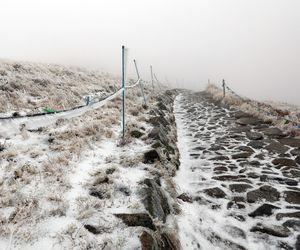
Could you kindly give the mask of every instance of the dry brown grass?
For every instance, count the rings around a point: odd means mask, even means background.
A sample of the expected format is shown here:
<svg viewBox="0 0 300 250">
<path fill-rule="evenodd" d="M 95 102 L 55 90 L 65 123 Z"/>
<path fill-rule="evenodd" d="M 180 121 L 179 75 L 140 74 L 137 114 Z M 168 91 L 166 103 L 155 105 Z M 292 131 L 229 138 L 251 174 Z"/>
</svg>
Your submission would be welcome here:
<svg viewBox="0 0 300 250">
<path fill-rule="evenodd" d="M 98 211 L 102 209 L 103 209 L 104 202 L 96 198 L 92 197 L 78 197 L 76 200 L 76 204 L 78 209 L 77 212 L 77 219 L 79 220 L 83 220 L 91 217 Z"/>
</svg>

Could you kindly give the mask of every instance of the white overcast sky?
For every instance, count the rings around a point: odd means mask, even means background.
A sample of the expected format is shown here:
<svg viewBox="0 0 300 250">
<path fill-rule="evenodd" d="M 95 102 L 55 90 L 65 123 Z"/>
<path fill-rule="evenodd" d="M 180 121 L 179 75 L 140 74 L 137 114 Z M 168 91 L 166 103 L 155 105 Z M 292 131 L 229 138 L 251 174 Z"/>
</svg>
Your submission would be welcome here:
<svg viewBox="0 0 300 250">
<path fill-rule="evenodd" d="M 129 75 L 134 76 L 132 59 L 136 57 L 143 78 L 149 79 L 149 65 L 152 64 L 157 76 L 163 81 L 167 79 L 176 86 L 202 90 L 209 79 L 219 85 L 223 77 L 232 88 L 243 95 L 261 100 L 279 100 L 300 104 L 300 0 L 102 0 L 0 0 L 0 58 L 77 65 L 95 68 L 119 74 L 121 45 L 129 47 L 128 68 Z"/>
</svg>

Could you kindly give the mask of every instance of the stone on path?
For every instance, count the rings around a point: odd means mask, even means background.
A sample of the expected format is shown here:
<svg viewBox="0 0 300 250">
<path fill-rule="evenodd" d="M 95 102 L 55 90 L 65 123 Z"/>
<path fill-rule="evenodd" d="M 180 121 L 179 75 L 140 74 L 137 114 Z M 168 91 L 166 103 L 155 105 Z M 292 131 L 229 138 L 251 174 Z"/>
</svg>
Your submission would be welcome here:
<svg viewBox="0 0 300 250">
<path fill-rule="evenodd" d="M 253 140 L 259 140 L 263 139 L 263 134 L 262 134 L 258 132 L 252 132 L 248 131 L 250 132 L 246 132 L 246 135 L 248 139 Z"/>
<path fill-rule="evenodd" d="M 245 207 L 245 205 L 238 202 L 231 201 L 227 203 L 227 209 L 235 208 L 240 209 L 244 209 Z"/>
<path fill-rule="evenodd" d="M 228 170 L 228 168 L 224 166 L 218 166 L 213 169 L 214 171 L 227 172 Z"/>
<path fill-rule="evenodd" d="M 232 192 L 243 193 L 249 189 L 254 187 L 248 184 L 231 184 L 230 183 L 229 188 Z"/>
<path fill-rule="evenodd" d="M 219 156 L 217 156 L 210 159 L 211 160 L 220 161 L 229 160 L 229 157 L 221 155 Z"/>
<path fill-rule="evenodd" d="M 294 170 L 294 169 L 290 171 L 290 174 L 293 176 L 291 177 L 298 178 L 300 177 L 300 170 Z"/>
<path fill-rule="evenodd" d="M 300 165 L 300 156 L 298 156 L 295 158 L 295 162 L 299 165 Z"/>
<path fill-rule="evenodd" d="M 279 200 L 280 194 L 276 189 L 270 186 L 266 185 L 264 185 L 257 189 L 252 191 L 249 191 L 247 194 L 247 201 L 251 203 L 257 202 L 263 200 L 265 200 L 269 202 L 274 202 Z"/>
<path fill-rule="evenodd" d="M 213 145 L 207 150 L 216 151 L 220 150 L 224 150 L 226 149 L 222 146 L 218 145 Z"/>
<path fill-rule="evenodd" d="M 286 145 L 293 147 L 298 147 L 299 149 L 300 145 L 300 139 L 294 138 L 281 138 L 283 139 L 279 139 L 279 142 Z"/>
<path fill-rule="evenodd" d="M 285 201 L 292 204 L 296 204 L 300 205 L 300 192 L 292 191 L 284 191 L 284 197 Z"/>
<path fill-rule="evenodd" d="M 282 224 L 282 225 L 286 227 L 292 228 L 296 231 L 300 231 L 300 220 L 291 219 L 286 221 Z"/>
<path fill-rule="evenodd" d="M 281 209 L 280 208 L 271 204 L 268 204 L 266 203 L 260 206 L 255 210 L 249 214 L 250 217 L 265 216 L 269 216 L 273 214 L 273 210 L 277 209 Z"/>
<path fill-rule="evenodd" d="M 291 150 L 290 153 L 294 156 L 300 156 L 300 148 L 298 148 Z"/>
<path fill-rule="evenodd" d="M 272 162 L 274 165 L 283 166 L 296 166 L 296 162 L 292 159 L 286 158 L 277 158 L 272 161 Z"/>
<path fill-rule="evenodd" d="M 224 198 L 226 197 L 226 193 L 221 189 L 217 187 L 213 188 L 205 189 L 204 192 L 205 193 L 210 196 L 216 198 Z"/>
<path fill-rule="evenodd" d="M 223 249 L 240 250 L 246 250 L 246 248 L 242 246 L 227 239 L 225 239 L 218 235 L 214 232 L 213 231 L 208 239 L 208 240 L 212 242 L 216 242 L 218 246 L 219 244 L 223 245 L 223 248 L 220 249 Z"/>
<path fill-rule="evenodd" d="M 276 225 L 269 227 L 271 226 L 266 226 L 259 224 L 250 229 L 251 232 L 259 232 L 263 233 L 277 237 L 284 237 L 282 238 L 288 237 L 291 233 L 291 232 L 288 228 L 281 226 L 274 226 Z"/>
<path fill-rule="evenodd" d="M 247 176 L 243 175 L 220 175 L 216 176 L 214 176 L 211 178 L 215 180 L 226 181 L 236 181 L 241 178 L 245 178 Z"/>
<path fill-rule="evenodd" d="M 246 239 L 246 235 L 245 232 L 241 229 L 235 226 L 231 226 L 227 225 L 228 226 L 224 226 L 226 227 L 224 228 L 228 234 L 229 234 L 233 237 L 237 237 L 239 238 Z"/>
<path fill-rule="evenodd" d="M 253 153 L 255 152 L 251 147 L 247 146 L 241 146 L 237 147 L 237 149 L 243 151 Z"/>
<path fill-rule="evenodd" d="M 247 146 L 257 149 L 260 149 L 264 147 L 265 143 L 262 141 L 252 141 L 248 143 Z"/>
<path fill-rule="evenodd" d="M 270 152 L 274 153 L 283 154 L 287 152 L 289 148 L 282 144 L 278 142 L 271 142 L 269 145 L 265 146 L 265 150 L 266 149 Z"/>
<path fill-rule="evenodd" d="M 288 213 L 279 213 L 276 215 L 276 219 L 279 220 L 283 219 L 284 218 L 296 218 L 300 219 L 300 212 L 292 212 Z"/>
<path fill-rule="evenodd" d="M 251 156 L 253 154 L 250 152 L 242 152 L 244 153 L 239 153 L 232 155 L 232 158 L 235 159 L 247 158 Z"/>
</svg>

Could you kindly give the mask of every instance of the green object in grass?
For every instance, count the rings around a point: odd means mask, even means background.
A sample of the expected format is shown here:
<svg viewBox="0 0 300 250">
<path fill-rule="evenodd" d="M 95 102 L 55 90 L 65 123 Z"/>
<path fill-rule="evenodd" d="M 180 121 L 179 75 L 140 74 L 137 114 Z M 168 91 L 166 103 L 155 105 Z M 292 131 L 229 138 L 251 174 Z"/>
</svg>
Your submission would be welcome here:
<svg viewBox="0 0 300 250">
<path fill-rule="evenodd" d="M 56 110 L 49 108 L 45 107 L 44 109 L 43 107 L 43 111 L 46 113 L 55 113 L 56 111 Z"/>
</svg>

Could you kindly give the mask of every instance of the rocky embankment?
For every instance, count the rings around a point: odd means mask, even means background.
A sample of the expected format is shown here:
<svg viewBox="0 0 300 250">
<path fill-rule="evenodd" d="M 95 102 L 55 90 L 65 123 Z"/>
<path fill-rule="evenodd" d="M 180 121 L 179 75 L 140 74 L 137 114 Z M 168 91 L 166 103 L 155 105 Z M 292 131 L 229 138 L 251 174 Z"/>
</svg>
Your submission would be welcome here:
<svg viewBox="0 0 300 250">
<path fill-rule="evenodd" d="M 257 118 L 245 113 L 231 109 L 213 101 L 206 92 L 199 93 L 182 93 L 175 101 L 175 112 L 178 129 L 179 147 L 181 158 L 181 164 L 179 172 L 175 179 L 181 190 L 186 193 L 180 206 L 185 213 L 179 217 L 180 233 L 183 249 L 300 249 L 300 190 L 299 186 L 300 174 L 300 138 L 289 137 L 279 129 Z M 189 218 L 192 213 L 194 218 Z"/>
<path fill-rule="evenodd" d="M 155 106 L 149 109 L 150 118 L 147 122 L 153 127 L 147 135 L 143 131 L 135 130 L 131 131 L 131 136 L 136 137 L 141 137 L 153 148 L 144 153 L 143 162 L 146 166 L 145 169 L 149 172 L 150 176 L 139 183 L 139 196 L 146 210 L 146 213 L 130 214 L 116 214 L 117 217 L 122 219 L 125 224 L 129 226 L 143 226 L 145 229 L 140 236 L 141 245 L 143 250 L 154 249 L 180 249 L 180 244 L 178 239 L 176 222 L 173 215 L 178 213 L 178 206 L 176 198 L 176 193 L 175 186 L 171 178 L 174 176 L 179 166 L 179 155 L 176 143 L 177 141 L 177 133 L 175 123 L 175 118 L 173 112 L 173 103 L 176 96 L 176 91 L 167 91 L 162 95 L 157 97 L 157 101 Z"/>
</svg>

